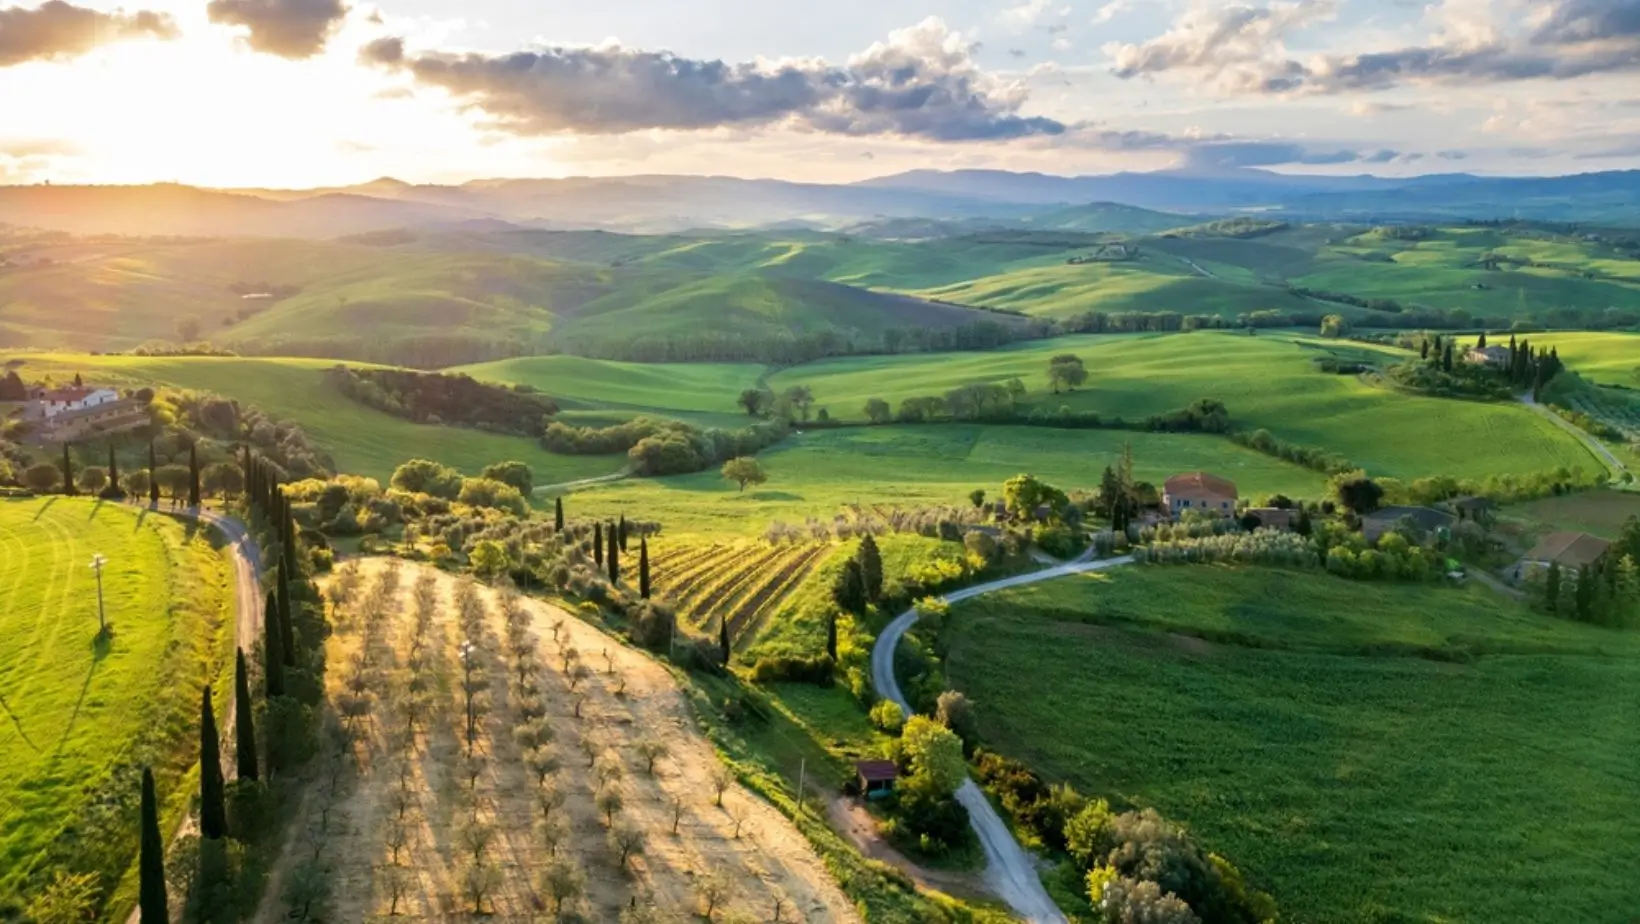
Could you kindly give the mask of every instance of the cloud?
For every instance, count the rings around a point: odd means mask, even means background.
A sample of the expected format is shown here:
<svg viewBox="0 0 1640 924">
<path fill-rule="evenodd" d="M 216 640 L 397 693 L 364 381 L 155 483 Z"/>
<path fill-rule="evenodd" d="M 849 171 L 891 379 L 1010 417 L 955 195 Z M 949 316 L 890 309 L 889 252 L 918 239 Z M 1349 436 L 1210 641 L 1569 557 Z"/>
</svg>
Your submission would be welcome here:
<svg viewBox="0 0 1640 924">
<path fill-rule="evenodd" d="M 125 12 L 121 10 L 106 12 L 75 6 L 62 0 L 49 0 L 38 8 L 0 7 L 0 67 L 7 67 L 35 60 L 65 59 L 82 55 L 103 44 L 135 38 L 151 37 L 168 40 L 176 38 L 178 33 L 174 20 L 167 14 L 149 11 Z"/>
<path fill-rule="evenodd" d="M 1336 0 L 1303 0 L 1294 4 L 1274 4 L 1260 8 L 1238 6 L 1186 14 L 1168 33 L 1143 44 L 1110 47 L 1114 73 L 1123 79 L 1178 70 L 1204 72 L 1218 78 L 1221 86 L 1234 92 L 1276 94 L 1375 91 L 1410 83 L 1484 84 L 1537 79 L 1566 80 L 1596 74 L 1640 71 L 1640 0 L 1553 0 L 1539 7 L 1532 26 L 1506 34 L 1494 23 L 1477 21 L 1465 11 L 1445 11 L 1442 31 L 1428 44 L 1355 54 L 1322 54 L 1304 62 L 1287 57 L 1281 41 L 1286 33 L 1331 13 Z"/>
<path fill-rule="evenodd" d="M 360 51 L 364 63 L 409 73 L 420 84 L 440 88 L 462 103 L 491 117 L 500 129 L 519 135 L 618 134 L 654 129 L 693 130 L 788 123 L 813 131 L 852 136 L 899 135 L 937 141 L 1003 140 L 1065 133 L 1067 126 L 1053 119 L 1020 115 L 1028 94 L 1023 84 L 982 72 L 973 61 L 973 48 L 934 17 L 895 33 L 839 66 L 816 60 L 732 64 L 622 47 L 556 47 L 503 55 L 437 52 L 409 53 L 400 38 L 379 39 Z"/>
<path fill-rule="evenodd" d="M 1099 8 L 1091 23 L 1095 25 L 1102 25 L 1110 22 L 1117 16 L 1132 8 L 1132 0 L 1111 0 Z"/>
<path fill-rule="evenodd" d="M 14 159 L 73 156 L 82 152 L 79 146 L 65 139 L 39 138 L 0 138 L 0 156 Z"/>
<path fill-rule="evenodd" d="M 1179 69 L 1195 69 L 1218 73 L 1230 67 L 1265 61 L 1289 31 L 1333 17 L 1338 9 L 1338 0 L 1301 0 L 1289 3 L 1273 3 L 1264 7 L 1237 5 L 1213 8 L 1195 8 L 1182 15 L 1168 32 L 1143 44 L 1121 44 L 1109 47 L 1116 75 L 1125 79 Z"/>
<path fill-rule="evenodd" d="M 350 11 L 340 0 L 210 0 L 207 6 L 208 17 L 212 23 L 243 27 L 247 30 L 246 43 L 258 52 L 294 59 L 310 58 L 322 51 L 329 38 Z"/>
<path fill-rule="evenodd" d="M 1018 30 L 1024 30 L 1035 24 L 1047 12 L 1050 5 L 1050 0 L 1023 0 L 1025 1 L 1004 10 L 998 15 L 998 19 L 1006 26 Z"/>
<path fill-rule="evenodd" d="M 1415 159 L 1421 156 L 1392 150 L 1359 151 L 1344 149 L 1317 149 L 1303 144 L 1279 141 L 1217 141 L 1195 145 L 1184 152 L 1184 163 L 1186 167 L 1212 169 L 1266 167 L 1284 165 L 1337 165 L 1354 163 L 1379 164 Z"/>
</svg>

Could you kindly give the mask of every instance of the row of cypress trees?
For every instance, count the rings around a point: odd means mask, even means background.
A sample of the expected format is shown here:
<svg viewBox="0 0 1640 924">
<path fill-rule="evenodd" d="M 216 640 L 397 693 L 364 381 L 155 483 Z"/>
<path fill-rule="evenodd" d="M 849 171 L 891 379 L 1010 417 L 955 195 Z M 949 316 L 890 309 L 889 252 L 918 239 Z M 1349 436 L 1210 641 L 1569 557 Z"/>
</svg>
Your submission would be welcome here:
<svg viewBox="0 0 1640 924">
<path fill-rule="evenodd" d="M 264 709 L 268 715 L 311 715 L 301 705 L 290 700 L 290 670 L 322 670 L 322 630 L 298 635 L 293 618 L 292 584 L 303 580 L 298 554 L 300 539 L 289 502 L 281 489 L 277 471 L 246 449 L 243 458 L 247 503 L 252 516 L 260 520 L 277 545 L 273 587 L 268 589 L 263 622 Z M 255 832 L 230 832 L 227 783 L 210 684 L 202 690 L 200 729 L 200 801 L 199 818 L 201 883 L 208 889 L 225 874 L 223 841 L 232 833 L 246 840 Z M 170 917 L 164 865 L 164 843 L 159 829 L 157 796 L 152 771 L 145 767 L 142 776 L 139 873 L 139 917 L 141 924 L 168 924 Z M 259 786 L 264 772 L 278 769 L 279 753 L 289 752 L 287 759 L 301 756 L 300 750 L 284 746 L 260 753 L 247 659 L 243 648 L 235 649 L 234 768 L 238 781 Z M 199 503 L 199 475 L 196 454 L 190 449 L 190 505 Z M 150 444 L 150 468 L 154 461 Z"/>
</svg>

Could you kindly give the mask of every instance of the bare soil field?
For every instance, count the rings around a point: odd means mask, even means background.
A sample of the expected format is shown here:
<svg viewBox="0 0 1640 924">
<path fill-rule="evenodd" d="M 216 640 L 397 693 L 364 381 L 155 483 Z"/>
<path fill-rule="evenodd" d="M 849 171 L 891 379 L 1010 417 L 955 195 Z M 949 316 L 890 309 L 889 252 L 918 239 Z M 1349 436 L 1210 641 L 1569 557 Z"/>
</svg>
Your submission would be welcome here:
<svg viewBox="0 0 1640 924">
<path fill-rule="evenodd" d="M 324 583 L 335 631 L 327 646 L 329 699 L 334 716 L 312 788 L 272 888 L 264 919 L 302 914 L 307 879 L 323 874 L 330 885 L 326 920 L 495 921 L 725 921 L 846 922 L 860 919 L 801 835 L 779 813 L 734 783 L 700 733 L 669 672 L 562 609 L 416 565 L 386 559 L 347 564 Z"/>
</svg>

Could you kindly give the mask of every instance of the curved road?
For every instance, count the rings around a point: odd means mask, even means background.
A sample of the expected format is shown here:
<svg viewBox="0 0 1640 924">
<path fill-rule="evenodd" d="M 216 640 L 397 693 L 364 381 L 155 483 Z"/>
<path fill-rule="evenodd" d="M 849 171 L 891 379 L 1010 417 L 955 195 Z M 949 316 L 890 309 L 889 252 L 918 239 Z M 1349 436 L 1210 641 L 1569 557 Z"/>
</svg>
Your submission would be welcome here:
<svg viewBox="0 0 1640 924">
<path fill-rule="evenodd" d="M 1019 916 L 1032 924 L 1066 924 L 1067 919 L 1044 890 L 1033 862 L 971 777 L 958 790 L 955 797 L 967 810 L 986 859 L 985 879 L 987 886 Z M 910 716 L 913 712 L 894 677 L 894 654 L 901 639 L 918 618 L 914 608 L 900 615 L 878 636 L 871 657 L 873 683 L 879 693 L 897 703 Z M 1133 562 L 1130 556 L 1095 561 L 1078 561 L 959 590 L 944 596 L 944 600 L 953 603 L 995 591 L 1076 574 L 1102 570 Z"/>
</svg>

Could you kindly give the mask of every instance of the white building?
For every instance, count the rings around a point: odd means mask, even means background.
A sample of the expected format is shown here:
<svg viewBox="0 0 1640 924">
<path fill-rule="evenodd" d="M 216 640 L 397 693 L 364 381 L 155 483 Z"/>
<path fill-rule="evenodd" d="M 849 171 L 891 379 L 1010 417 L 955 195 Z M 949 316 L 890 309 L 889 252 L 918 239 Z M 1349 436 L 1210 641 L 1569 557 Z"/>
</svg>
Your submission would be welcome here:
<svg viewBox="0 0 1640 924">
<path fill-rule="evenodd" d="M 118 401 L 120 396 L 114 389 L 97 387 L 70 387 L 38 391 L 31 396 L 25 414 L 27 418 L 37 420 L 49 420 L 61 414 L 85 410 Z"/>
</svg>

